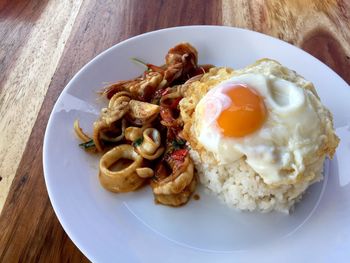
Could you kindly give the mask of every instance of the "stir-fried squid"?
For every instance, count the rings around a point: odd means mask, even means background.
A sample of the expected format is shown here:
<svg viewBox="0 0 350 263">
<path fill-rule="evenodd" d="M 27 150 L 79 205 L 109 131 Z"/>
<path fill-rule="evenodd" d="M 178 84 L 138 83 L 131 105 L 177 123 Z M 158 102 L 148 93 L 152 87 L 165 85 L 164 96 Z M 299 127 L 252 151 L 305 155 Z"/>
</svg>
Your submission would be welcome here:
<svg viewBox="0 0 350 263">
<path fill-rule="evenodd" d="M 99 179 L 103 187 L 112 192 L 125 192 L 134 191 L 149 182 L 153 190 L 155 201 L 164 205 L 179 206 L 186 203 L 195 189 L 196 179 L 194 172 L 194 167 L 185 142 L 180 136 L 183 125 L 179 112 L 178 105 L 182 97 L 183 91 L 189 83 L 198 79 L 213 66 L 209 65 L 197 66 L 198 56 L 196 49 L 187 43 L 182 43 L 169 50 L 165 58 L 165 64 L 161 66 L 143 63 L 147 68 L 143 75 L 131 80 L 117 82 L 105 88 L 102 93 L 109 101 L 107 107 L 101 110 L 100 118 L 94 122 L 92 138 L 80 128 L 78 120 L 74 124 L 74 130 L 82 142 L 80 145 L 86 150 L 104 153 L 99 164 Z"/>
<path fill-rule="evenodd" d="M 141 177 L 137 174 L 136 170 L 141 167 L 143 159 L 142 156 L 137 153 L 132 146 L 127 144 L 123 144 L 113 148 L 103 155 L 100 161 L 99 168 L 99 178 L 101 183 L 107 190 L 115 192 L 127 192 L 135 190 L 140 187 L 143 183 L 145 179 Z M 118 171 L 112 171 L 110 168 L 112 165 L 117 163 L 120 166 Z M 128 164 L 126 160 L 131 160 L 132 164 Z M 124 163 L 120 163 L 120 161 Z"/>
</svg>

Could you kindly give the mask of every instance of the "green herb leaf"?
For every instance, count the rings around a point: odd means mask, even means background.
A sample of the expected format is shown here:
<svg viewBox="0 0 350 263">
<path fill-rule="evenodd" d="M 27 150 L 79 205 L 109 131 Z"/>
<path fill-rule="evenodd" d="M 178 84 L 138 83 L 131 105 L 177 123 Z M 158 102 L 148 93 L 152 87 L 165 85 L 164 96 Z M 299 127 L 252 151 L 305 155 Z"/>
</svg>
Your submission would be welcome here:
<svg viewBox="0 0 350 263">
<path fill-rule="evenodd" d="M 172 143 L 173 148 L 176 149 L 180 149 L 184 147 L 186 143 L 187 142 L 181 139 L 175 139 Z"/>
<path fill-rule="evenodd" d="M 136 58 L 131 58 L 131 60 L 135 62 L 144 66 L 144 68 L 145 66 L 148 71 L 150 69 L 148 65 L 146 65 L 148 64 Z"/>
<path fill-rule="evenodd" d="M 92 147 L 95 147 L 94 141 L 92 139 L 88 141 L 83 143 L 79 144 L 79 146 L 85 149 L 88 149 Z"/>
<path fill-rule="evenodd" d="M 136 147 L 140 146 L 141 145 L 143 141 L 143 137 L 141 137 L 137 139 L 133 142 L 133 146 Z"/>
</svg>

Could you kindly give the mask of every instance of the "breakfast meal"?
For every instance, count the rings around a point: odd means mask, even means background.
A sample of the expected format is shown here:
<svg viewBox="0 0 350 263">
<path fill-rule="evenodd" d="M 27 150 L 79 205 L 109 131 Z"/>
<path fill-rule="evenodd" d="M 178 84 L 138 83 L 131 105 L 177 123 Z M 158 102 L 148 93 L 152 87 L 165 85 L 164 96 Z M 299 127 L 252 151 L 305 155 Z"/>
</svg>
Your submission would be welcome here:
<svg viewBox="0 0 350 263">
<path fill-rule="evenodd" d="M 198 65 L 198 54 L 196 49 L 188 43 L 182 43 L 168 50 L 163 67 L 141 62 L 147 69 L 142 75 L 129 81 L 119 81 L 105 88 L 102 93 L 109 101 L 107 107 L 101 110 L 100 117 L 94 124 L 92 137 L 85 134 L 76 120 L 74 127 L 77 135 L 83 141 L 80 145 L 88 151 L 103 152 L 99 165 L 99 179 L 103 187 L 112 192 L 126 192 L 133 191 L 149 183 L 157 203 L 173 206 L 179 206 L 186 203 L 194 192 L 198 181 L 210 190 L 229 206 L 241 210 L 267 212 L 275 210 L 288 213 L 310 185 L 321 180 L 323 176 L 323 164 L 326 157 L 332 158 L 339 141 L 334 131 L 331 113 L 322 104 L 312 83 L 306 80 L 295 72 L 270 59 L 262 59 L 243 69 L 234 69 L 209 65 Z"/>
</svg>

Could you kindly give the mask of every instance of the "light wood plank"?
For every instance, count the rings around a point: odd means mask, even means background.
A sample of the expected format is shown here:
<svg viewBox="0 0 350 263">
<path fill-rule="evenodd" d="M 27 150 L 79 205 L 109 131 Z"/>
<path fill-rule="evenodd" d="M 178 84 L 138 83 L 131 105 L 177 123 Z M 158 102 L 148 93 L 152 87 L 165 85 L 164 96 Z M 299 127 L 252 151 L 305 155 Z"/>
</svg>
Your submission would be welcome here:
<svg viewBox="0 0 350 263">
<path fill-rule="evenodd" d="M 49 1 L 42 14 L 35 23 L 25 44 L 21 50 L 17 60 L 13 64 L 7 77 L 0 91 L 0 129 L 1 133 L 0 138 L 0 175 L 2 179 L 0 183 L 0 211 L 2 210 L 6 197 L 20 161 L 28 139 L 46 93 L 52 77 L 55 71 L 81 5 L 82 1 L 66 0 L 62 1 Z M 24 18 L 19 23 L 26 23 Z M 34 152 L 38 149 L 32 149 Z"/>
<path fill-rule="evenodd" d="M 227 25 L 240 27 L 255 30 L 276 37 L 300 47 L 328 65 L 350 84 L 350 1 L 346 0 L 326 0 L 322 1 L 316 0 L 259 0 L 253 1 L 239 0 L 235 1 L 227 0 L 223 0 L 222 5 L 222 12 L 223 24 Z"/>
</svg>

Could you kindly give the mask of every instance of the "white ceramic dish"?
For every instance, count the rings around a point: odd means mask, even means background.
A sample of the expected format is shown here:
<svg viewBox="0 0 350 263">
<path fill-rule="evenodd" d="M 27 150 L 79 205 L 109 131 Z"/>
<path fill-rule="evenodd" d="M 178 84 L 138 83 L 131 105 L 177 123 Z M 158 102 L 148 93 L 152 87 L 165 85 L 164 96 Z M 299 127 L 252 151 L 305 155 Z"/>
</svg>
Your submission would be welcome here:
<svg viewBox="0 0 350 263">
<path fill-rule="evenodd" d="M 316 262 L 350 262 L 349 248 L 350 244 L 350 173 L 349 157 L 350 149 L 350 87 L 330 69 L 312 56 L 289 44 L 262 34 L 236 28 L 211 26 L 194 26 L 173 28 L 152 32 L 132 38 L 114 46 L 98 56 L 81 69 L 69 83 L 60 96 L 51 114 L 44 139 L 44 169 L 46 185 L 54 209 L 63 227 L 72 240 L 89 259 L 95 262 L 238 262 L 273 261 L 291 262 L 312 260 Z M 143 71 L 142 67 L 130 61 L 133 56 L 154 64 L 161 64 L 168 49 L 181 41 L 191 42 L 199 52 L 199 62 L 240 68 L 252 63 L 259 58 L 268 57 L 279 61 L 314 83 L 323 102 L 333 113 L 338 134 L 342 141 L 334 159 L 326 165 L 326 179 L 310 188 L 296 208 L 295 212 L 289 216 L 276 213 L 264 214 L 239 212 L 229 209 L 203 188 L 197 189 L 201 197 L 199 201 L 191 200 L 185 207 L 173 208 L 154 204 L 151 190 L 147 187 L 133 193 L 115 194 L 107 192 L 100 186 L 97 176 L 99 158 L 85 153 L 78 146 L 78 141 L 74 135 L 72 126 L 75 119 L 79 119 L 84 129 L 90 131 L 103 103 L 97 99 L 97 93 L 105 83 L 135 77 Z"/>
</svg>

